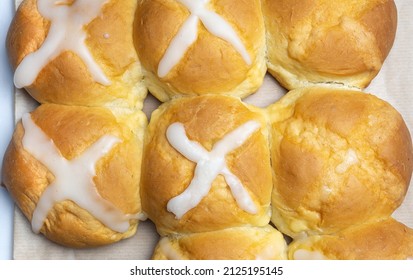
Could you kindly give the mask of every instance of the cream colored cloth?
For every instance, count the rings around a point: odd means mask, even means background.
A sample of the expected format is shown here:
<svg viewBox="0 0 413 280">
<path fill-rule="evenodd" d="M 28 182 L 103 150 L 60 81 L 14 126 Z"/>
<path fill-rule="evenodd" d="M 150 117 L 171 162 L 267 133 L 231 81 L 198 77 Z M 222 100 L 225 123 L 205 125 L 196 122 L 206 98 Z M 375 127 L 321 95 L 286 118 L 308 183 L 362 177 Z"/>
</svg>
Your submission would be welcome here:
<svg viewBox="0 0 413 280">
<path fill-rule="evenodd" d="M 43 236 L 32 233 L 30 224 L 17 208 L 15 212 L 14 235 L 14 259 L 116 259 L 120 260 L 129 259 L 149 259 L 156 243 L 159 238 L 152 223 L 148 221 L 140 223 L 137 234 L 132 238 L 104 247 L 92 249 L 69 249 L 55 244 L 47 240 Z M 396 0 L 399 18 L 396 38 L 394 46 L 381 71 L 365 92 L 374 94 L 394 106 L 403 116 L 412 134 L 413 130 L 413 42 L 410 38 L 413 33 L 413 21 L 411 17 L 413 13 L 413 6 L 409 0 Z M 256 94 L 245 99 L 246 102 L 262 107 L 269 105 L 281 97 L 286 91 L 277 84 L 273 78 L 267 75 L 264 84 Z M 413 184 L 411 186 L 403 205 L 392 215 L 397 219 L 413 229 Z M 16 91 L 16 120 L 19 120 L 24 112 L 30 111 L 38 105 L 23 91 Z M 145 101 L 144 110 L 147 116 L 160 104 L 150 95 Z M 17 5 L 22 1 L 16 0 Z"/>
</svg>

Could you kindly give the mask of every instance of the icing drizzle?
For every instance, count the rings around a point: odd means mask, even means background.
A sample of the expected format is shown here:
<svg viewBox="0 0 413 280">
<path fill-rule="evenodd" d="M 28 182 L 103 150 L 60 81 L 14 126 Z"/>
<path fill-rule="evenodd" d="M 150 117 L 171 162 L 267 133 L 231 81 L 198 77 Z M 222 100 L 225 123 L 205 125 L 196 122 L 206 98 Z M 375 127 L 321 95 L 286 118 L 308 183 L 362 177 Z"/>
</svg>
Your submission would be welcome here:
<svg viewBox="0 0 413 280">
<path fill-rule="evenodd" d="M 42 227 L 49 211 L 53 208 L 54 204 L 66 200 L 71 200 L 79 206 L 86 210 L 108 227 L 115 231 L 124 232 L 128 230 L 129 226 L 129 220 L 141 218 L 139 214 L 124 214 L 111 203 L 100 196 L 96 189 L 93 179 L 95 175 L 95 165 L 98 160 L 112 149 L 121 140 L 114 136 L 106 135 L 99 139 L 80 155 L 72 160 L 68 160 L 62 156 L 52 140 L 46 136 L 42 130 L 34 123 L 29 113 L 22 116 L 22 121 L 25 132 L 22 140 L 23 148 L 32 155 L 50 170 L 54 176 L 54 180 L 45 190 L 40 197 L 32 217 L 32 228 L 34 232 L 38 233 Z"/>
<path fill-rule="evenodd" d="M 200 19 L 204 26 L 210 33 L 232 44 L 235 49 L 242 57 L 246 64 L 251 65 L 251 59 L 245 47 L 237 34 L 231 26 L 220 16 L 216 13 L 207 9 L 206 6 L 210 0 L 176 0 L 189 10 L 191 14 L 183 24 L 176 35 L 172 40 L 164 55 L 160 61 L 158 68 L 158 76 L 162 78 L 166 76 L 176 64 L 178 64 L 188 49 L 196 40 L 198 36 L 198 23 Z"/>
<path fill-rule="evenodd" d="M 169 126 L 166 133 L 167 138 L 170 144 L 179 152 L 188 159 L 196 163 L 196 167 L 194 173 L 194 177 L 184 192 L 170 200 L 167 205 L 167 210 L 175 214 L 176 218 L 180 219 L 185 213 L 199 204 L 203 197 L 207 195 L 212 185 L 213 180 L 220 174 L 223 175 L 239 207 L 250 214 L 257 214 L 257 209 L 249 194 L 240 181 L 228 168 L 225 159 L 226 155 L 233 150 L 241 146 L 261 125 L 255 121 L 248 121 L 234 130 L 225 135 L 226 136 L 215 144 L 210 152 L 197 142 L 189 140 L 186 134 L 183 123 L 174 123 Z"/>
<path fill-rule="evenodd" d="M 33 84 L 41 70 L 52 60 L 58 56 L 64 51 L 71 51 L 79 56 L 84 62 L 88 68 L 94 80 L 99 83 L 106 86 L 111 84 L 109 80 L 95 61 L 89 51 L 85 43 L 87 35 L 83 28 L 86 25 L 99 15 L 101 8 L 108 0 L 76 0 L 72 5 L 66 1 L 44 0 L 37 0 L 37 7 L 40 14 L 51 22 L 49 31 L 41 47 L 36 51 L 25 56 L 15 71 L 14 79 L 14 83 L 17 88 L 21 88 Z"/>
</svg>

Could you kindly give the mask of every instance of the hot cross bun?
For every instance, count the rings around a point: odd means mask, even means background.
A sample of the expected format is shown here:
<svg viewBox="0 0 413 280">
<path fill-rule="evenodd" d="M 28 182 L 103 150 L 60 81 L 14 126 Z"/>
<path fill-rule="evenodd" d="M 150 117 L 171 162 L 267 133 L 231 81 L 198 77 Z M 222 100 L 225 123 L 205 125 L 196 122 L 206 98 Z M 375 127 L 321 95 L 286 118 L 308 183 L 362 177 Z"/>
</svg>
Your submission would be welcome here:
<svg viewBox="0 0 413 280">
<path fill-rule="evenodd" d="M 357 1 L 209 0 L 68 0 L 64 1 L 24 0 L 17 11 L 8 33 L 7 47 L 11 64 L 15 70 L 15 86 L 26 90 L 41 105 L 33 112 L 25 114 L 19 122 L 4 158 L 3 182 L 34 230 L 55 242 L 70 247 L 94 247 L 116 242 L 135 234 L 139 220 L 147 218 L 154 223 L 160 239 L 152 254 L 153 259 L 290 259 L 311 257 L 339 259 L 391 258 L 404 259 L 412 256 L 411 229 L 392 219 L 391 215 L 404 200 L 412 176 L 413 154 L 410 133 L 401 115 L 386 101 L 362 91 L 379 72 L 393 44 L 397 23 L 396 5 L 390 0 Z M 263 108 L 250 105 L 243 98 L 251 95 L 261 87 L 268 71 L 287 92 L 283 98 Z M 153 112 L 142 113 L 147 91 L 163 103 Z M 397 250 L 396 242 L 402 242 L 405 249 Z"/>
</svg>

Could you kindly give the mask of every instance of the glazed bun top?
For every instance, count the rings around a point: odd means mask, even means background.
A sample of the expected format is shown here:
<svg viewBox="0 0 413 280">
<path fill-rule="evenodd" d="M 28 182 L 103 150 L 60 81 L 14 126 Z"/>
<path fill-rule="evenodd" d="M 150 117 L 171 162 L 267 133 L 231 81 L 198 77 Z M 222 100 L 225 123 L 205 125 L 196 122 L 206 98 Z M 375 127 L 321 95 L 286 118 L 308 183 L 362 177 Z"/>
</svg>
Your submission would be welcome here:
<svg viewBox="0 0 413 280">
<path fill-rule="evenodd" d="M 133 23 L 136 7 L 136 1 L 130 0 L 123 1 L 113 0 L 87 1 L 83 0 L 75 1 L 63 1 L 58 5 L 50 4 L 47 0 L 25 0 L 19 7 L 9 29 L 7 40 L 7 48 L 12 66 L 16 69 L 15 76 L 15 85 L 19 88 L 25 88 L 39 103 L 54 103 L 70 105 L 101 106 L 113 106 L 141 108 L 143 100 L 146 95 L 146 90 L 142 83 L 142 76 L 139 61 L 133 44 L 132 33 Z"/>
<path fill-rule="evenodd" d="M 225 94 L 242 97 L 252 94 L 262 84 L 264 75 L 266 71 L 265 54 L 265 36 L 263 19 L 261 11 L 260 1 L 208 0 L 146 0 L 139 1 L 135 20 L 134 39 L 137 51 L 145 72 L 145 81 L 151 93 L 161 101 L 166 101 L 173 97 L 177 96 L 211 94 Z"/>
<path fill-rule="evenodd" d="M 270 197 L 272 186 L 267 127 L 265 116 L 256 108 L 244 104 L 238 98 L 218 95 L 205 95 L 197 97 L 178 98 L 164 104 L 152 114 L 145 138 L 141 183 L 141 198 L 143 210 L 155 224 L 160 234 L 201 232 L 217 230 L 237 226 L 263 226 L 268 224 L 270 215 Z"/>
<path fill-rule="evenodd" d="M 33 231 L 42 233 L 48 238 L 62 245 L 73 247 L 91 247 L 109 244 L 134 234 L 141 209 L 139 194 L 139 185 L 143 132 L 145 118 L 141 112 L 133 113 L 126 118 L 116 116 L 106 108 L 43 104 L 31 113 L 27 113 L 17 125 L 11 142 L 5 154 L 2 174 L 4 183 L 16 203 L 32 224 Z"/>
<path fill-rule="evenodd" d="M 397 10 L 393 0 L 380 0 L 366 1 L 351 0 L 339 1 L 317 0 L 263 0 L 263 10 L 266 26 L 266 30 L 269 72 L 275 76 L 283 86 L 289 89 L 297 88 L 317 83 L 331 83 L 340 84 L 349 87 L 365 88 L 378 73 L 394 42 L 397 24 Z"/>
<path fill-rule="evenodd" d="M 277 103 L 269 108 L 271 124 L 271 151 L 274 174 L 274 188 L 272 196 L 273 213 L 272 220 L 280 231 L 294 237 L 303 234 L 323 234 L 332 233 L 352 225 L 367 221 L 384 219 L 391 215 L 401 204 L 409 186 L 413 168 L 413 153 L 411 136 L 401 115 L 388 103 L 372 95 L 357 91 L 342 90 L 330 88 L 312 87 L 291 91 Z"/>
</svg>

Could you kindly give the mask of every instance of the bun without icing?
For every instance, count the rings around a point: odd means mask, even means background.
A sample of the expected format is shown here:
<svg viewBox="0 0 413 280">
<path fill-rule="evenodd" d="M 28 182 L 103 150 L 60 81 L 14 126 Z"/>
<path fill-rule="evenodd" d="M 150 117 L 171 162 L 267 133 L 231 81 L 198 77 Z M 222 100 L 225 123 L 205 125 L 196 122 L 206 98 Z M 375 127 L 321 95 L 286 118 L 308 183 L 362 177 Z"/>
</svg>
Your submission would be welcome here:
<svg viewBox="0 0 413 280">
<path fill-rule="evenodd" d="M 259 109 L 242 103 L 238 98 L 218 95 L 205 95 L 198 97 L 178 98 L 162 105 L 152 114 L 145 139 L 141 183 L 141 197 L 143 210 L 155 224 L 160 235 L 175 233 L 190 233 L 219 230 L 226 228 L 246 225 L 263 226 L 268 224 L 270 217 L 270 200 L 272 184 L 270 161 L 269 155 L 267 126 L 265 117 Z M 223 161 L 229 170 L 243 185 L 240 189 L 245 190 L 256 209 L 256 213 L 246 211 L 234 198 L 239 191 L 232 192 L 226 180 L 232 176 L 224 176 L 220 174 L 211 178 L 214 182 L 204 184 L 207 180 L 208 175 L 204 173 L 210 161 L 195 163 L 176 149 L 167 138 L 167 129 L 174 123 L 181 123 L 191 145 L 181 139 L 177 141 L 187 147 L 194 145 L 202 146 L 210 156 L 213 150 L 216 155 L 228 148 L 216 144 L 226 138 L 234 131 L 253 120 L 259 127 L 250 134 L 243 137 L 236 136 L 234 140 L 240 145 L 236 148 L 230 148 Z M 198 179 L 195 189 L 197 194 L 186 201 L 194 201 L 194 206 L 181 216 L 166 209 L 170 200 L 187 190 L 193 179 L 196 172 Z M 204 197 L 196 204 L 195 199 L 199 194 L 202 184 L 207 188 Z M 217 166 L 222 163 L 216 159 L 212 166 Z M 178 203 L 178 210 L 182 210 L 182 203 Z"/>
<path fill-rule="evenodd" d="M 274 174 L 274 187 L 272 195 L 272 220 L 280 231 L 294 238 L 304 233 L 311 234 L 327 234 L 336 232 L 351 225 L 389 217 L 403 201 L 412 175 L 413 161 L 412 141 L 405 123 L 401 116 L 392 106 L 372 95 L 356 91 L 351 91 L 328 88 L 313 87 L 291 91 L 275 105 L 269 107 L 272 139 L 271 144 L 272 163 Z"/>
<path fill-rule="evenodd" d="M 32 224 L 35 232 L 35 210 L 43 211 L 38 202 L 46 196 L 47 190 L 56 189 L 56 185 L 68 187 L 56 192 L 55 202 L 49 206 L 53 209 L 46 212 L 48 218 L 39 224 L 41 233 L 54 242 L 71 247 L 92 247 L 112 243 L 131 236 L 136 232 L 138 215 L 141 211 L 138 184 L 140 173 L 143 131 L 146 120 L 142 113 L 129 113 L 126 118 L 124 112 L 115 112 L 116 116 L 106 109 L 100 108 L 69 106 L 46 104 L 39 107 L 29 115 L 23 116 L 23 124 L 19 121 L 4 158 L 3 173 L 3 181 L 17 205 Z M 123 223 L 123 230 L 113 229 L 112 222 L 118 222 L 118 216 L 111 218 L 114 211 L 119 212 Z M 99 208 L 95 207 L 96 202 L 104 207 L 103 216 L 109 218 L 109 225 L 96 217 Z M 86 171 L 96 174 L 88 176 L 86 184 L 82 179 Z M 101 197 L 89 199 L 90 192 Z M 106 136 L 116 140 L 109 145 Z M 47 201 L 42 206 L 48 211 Z M 86 200 L 86 208 L 80 206 Z M 89 181 L 92 187 L 86 187 Z M 62 195 L 68 199 L 61 200 Z"/>
<path fill-rule="evenodd" d="M 158 0 L 141 0 L 138 4 L 134 28 L 134 38 L 136 49 L 143 66 L 146 84 L 150 92 L 161 101 L 166 101 L 173 97 L 180 96 L 212 94 L 225 94 L 240 97 L 244 97 L 256 91 L 261 85 L 266 72 L 264 24 L 259 0 L 244 1 L 224 0 L 196 1 Z M 190 12 L 197 10 L 196 6 L 204 7 L 202 15 L 198 16 L 200 12 Z M 173 49 L 175 45 L 179 45 L 169 57 L 169 48 Z M 161 67 L 167 63 L 170 67 Z M 181 40 L 177 39 L 182 32 Z"/>
<path fill-rule="evenodd" d="M 174 235 L 161 238 L 155 249 L 152 259 L 157 260 L 180 260 L 184 259 L 201 260 L 259 260 L 285 260 L 287 256 L 287 246 L 282 234 L 269 225 L 264 227 L 251 227 L 229 228 L 224 230 L 184 235 Z"/>
<path fill-rule="evenodd" d="M 268 70 L 284 86 L 289 89 L 293 89 L 320 83 L 327 83 L 340 84 L 350 87 L 365 88 L 378 73 L 394 42 L 397 24 L 397 10 L 393 0 L 374 0 L 364 1 L 352 0 L 338 1 L 316 0 L 263 0 L 263 11 L 266 27 L 268 62 Z"/>
<path fill-rule="evenodd" d="M 133 23 L 136 7 L 136 0 L 113 0 L 109 1 L 100 1 L 101 5 L 95 15 L 82 28 L 86 38 L 84 42 L 77 45 L 84 47 L 92 62 L 96 63 L 97 71 L 101 70 L 110 84 L 107 84 L 94 78 L 85 58 L 73 51 L 62 51 L 56 58 L 50 57 L 35 79 L 34 83 L 17 85 L 19 87 L 24 86 L 33 98 L 42 103 L 53 103 L 71 105 L 102 106 L 133 107 L 141 108 L 147 91 L 142 82 L 143 77 L 137 55 L 134 48 L 132 35 Z M 37 4 L 46 1 L 25 0 L 19 7 L 10 26 L 7 38 L 7 48 L 11 64 L 16 69 L 27 56 L 35 54 L 39 56 L 38 50 L 45 46 L 54 46 L 53 41 L 65 34 L 64 28 L 69 28 L 67 34 L 77 34 L 75 39 L 79 39 L 82 34 L 78 34 L 76 29 L 70 29 L 69 25 L 64 25 L 52 30 L 58 32 L 54 35 L 51 28 L 57 21 L 49 20 L 40 13 Z M 70 6 L 57 5 L 52 9 L 44 9 L 49 13 L 55 14 L 59 19 L 64 21 L 64 15 L 57 9 L 78 9 L 79 14 L 91 13 L 91 6 L 100 5 L 97 0 L 92 3 L 86 1 L 77 1 Z M 31 71 L 40 65 L 39 61 L 27 61 L 27 66 Z M 69 38 L 70 45 L 66 42 L 62 44 L 65 49 L 77 44 L 74 40 Z M 85 4 L 89 6 L 84 8 L 73 7 Z M 69 14 L 69 19 L 75 16 Z M 45 43 L 48 37 L 49 43 Z M 43 54 L 48 53 L 44 49 Z"/>
<path fill-rule="evenodd" d="M 333 235 L 313 236 L 297 240 L 290 244 L 288 252 L 289 259 L 306 259 L 310 258 L 360 260 L 377 260 L 379 259 L 404 260 L 413 258 L 413 230 L 391 218 L 384 220 L 369 224 L 355 225 Z"/>
</svg>

